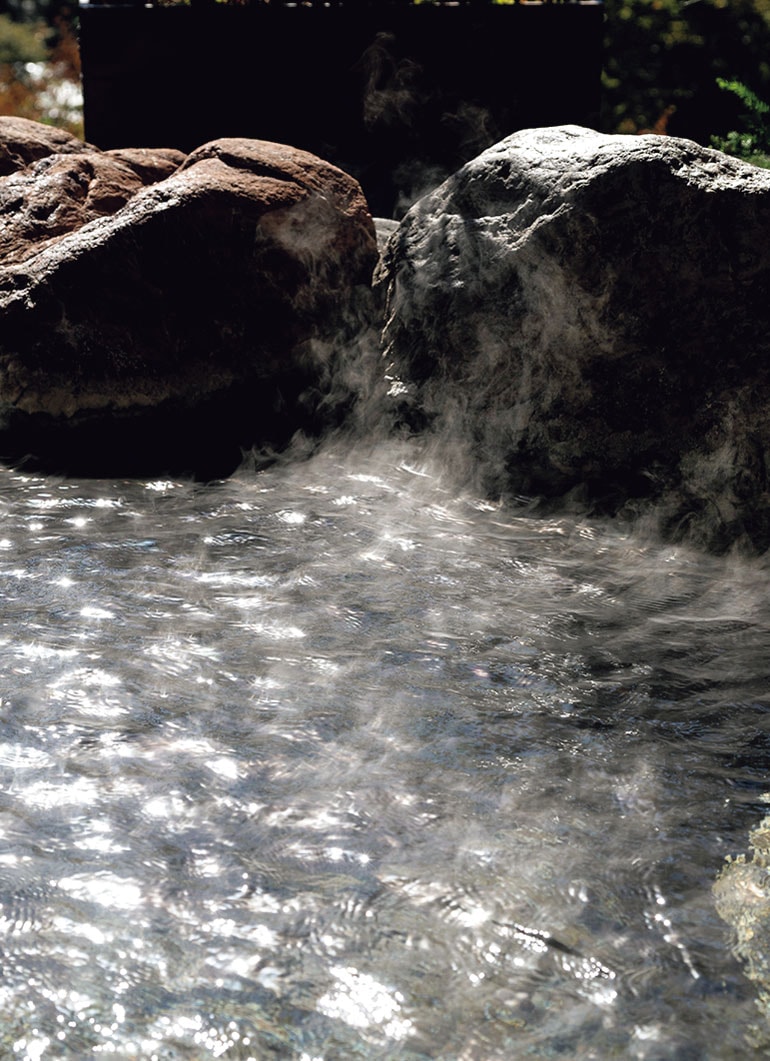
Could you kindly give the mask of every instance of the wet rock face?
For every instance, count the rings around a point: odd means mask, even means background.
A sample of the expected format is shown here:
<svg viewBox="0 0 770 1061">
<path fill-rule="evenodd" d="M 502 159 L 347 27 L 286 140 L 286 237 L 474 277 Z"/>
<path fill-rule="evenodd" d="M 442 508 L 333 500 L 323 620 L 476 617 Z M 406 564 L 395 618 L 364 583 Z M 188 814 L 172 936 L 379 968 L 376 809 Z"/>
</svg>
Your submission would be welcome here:
<svg viewBox="0 0 770 1061">
<path fill-rule="evenodd" d="M 770 246 L 764 236 L 770 223 L 770 174 L 688 141 L 659 136 L 607 136 L 576 127 L 521 131 L 489 149 L 413 207 L 387 246 L 377 280 L 386 297 L 385 349 L 388 361 L 407 389 L 412 419 L 464 431 L 490 491 L 548 499 L 569 497 L 571 505 L 606 512 L 653 510 L 668 535 L 684 535 L 718 549 L 739 540 L 758 550 L 770 545 L 768 377 L 770 345 Z"/>
<path fill-rule="evenodd" d="M 373 224 L 358 184 L 333 166 L 293 148 L 247 140 L 222 140 L 204 146 L 185 158 L 174 152 L 98 151 L 69 138 L 40 157 L 38 128 L 30 122 L 33 147 L 25 153 L 15 141 L 4 157 L 17 160 L 17 168 L 0 179 L 0 209 L 5 223 L 0 241 L 0 454 L 13 461 L 29 455 L 43 467 L 100 474 L 132 474 L 154 469 L 223 473 L 251 443 L 279 444 L 297 430 L 336 415 L 331 393 L 337 347 L 361 300 L 366 299 L 377 252 Z M 0 118 L 0 144 L 6 129 Z"/>
</svg>

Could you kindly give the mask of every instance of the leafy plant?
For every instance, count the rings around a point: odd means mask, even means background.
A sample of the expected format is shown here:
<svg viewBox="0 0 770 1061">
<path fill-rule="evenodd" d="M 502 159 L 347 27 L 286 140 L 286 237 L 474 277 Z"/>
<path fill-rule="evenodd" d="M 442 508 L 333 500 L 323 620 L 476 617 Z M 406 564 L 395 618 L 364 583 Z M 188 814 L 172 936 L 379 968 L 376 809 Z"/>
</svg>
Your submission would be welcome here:
<svg viewBox="0 0 770 1061">
<path fill-rule="evenodd" d="M 770 0 L 604 0 L 605 34 L 601 127 L 604 131 L 633 133 L 665 127 L 666 132 L 708 144 L 711 135 L 735 127 L 736 101 L 716 86 L 715 77 L 735 78 L 751 85 L 760 94 L 770 98 Z"/>
<path fill-rule="evenodd" d="M 761 99 L 747 86 L 742 81 L 717 78 L 719 88 L 735 95 L 742 104 L 744 109 L 741 118 L 742 130 L 731 130 L 723 137 L 711 136 L 711 144 L 719 150 L 766 168 L 770 168 L 770 104 Z"/>
</svg>

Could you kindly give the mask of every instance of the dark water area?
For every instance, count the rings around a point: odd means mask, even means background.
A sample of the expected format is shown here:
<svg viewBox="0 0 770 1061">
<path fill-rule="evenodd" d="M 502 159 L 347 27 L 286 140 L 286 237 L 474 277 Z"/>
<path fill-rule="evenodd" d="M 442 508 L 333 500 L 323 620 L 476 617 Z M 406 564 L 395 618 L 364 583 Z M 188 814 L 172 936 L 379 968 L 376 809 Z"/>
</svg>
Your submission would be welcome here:
<svg viewBox="0 0 770 1061">
<path fill-rule="evenodd" d="M 743 852 L 764 814 L 770 739 L 770 605 L 766 563 L 703 554 L 652 540 L 644 532 L 570 517 L 542 518 L 485 500 L 451 478 L 451 466 L 415 442 L 326 446 L 313 456 L 204 485 L 185 481 L 61 479 L 8 470 L 0 472 L 0 1058 L 379 1059 L 474 1061 L 520 1058 L 740 1059 L 767 1056 L 767 1027 L 712 893 L 726 856 Z"/>
</svg>

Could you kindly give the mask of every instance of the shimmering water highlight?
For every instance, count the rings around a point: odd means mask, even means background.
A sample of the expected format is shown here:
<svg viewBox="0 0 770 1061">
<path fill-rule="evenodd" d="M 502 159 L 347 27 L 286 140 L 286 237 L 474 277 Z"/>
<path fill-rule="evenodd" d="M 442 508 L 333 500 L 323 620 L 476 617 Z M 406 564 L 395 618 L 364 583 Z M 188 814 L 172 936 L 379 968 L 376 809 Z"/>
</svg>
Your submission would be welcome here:
<svg viewBox="0 0 770 1061">
<path fill-rule="evenodd" d="M 516 1058 L 734 1059 L 764 1056 L 754 988 L 730 950 L 730 933 L 716 912 L 711 888 L 727 855 L 741 850 L 766 810 L 770 620 L 766 567 L 656 544 L 635 532 L 569 519 L 536 519 L 461 491 L 414 443 L 338 450 L 215 483 L 56 480 L 4 471 L 0 484 L 0 945 L 0 1056 L 9 1058 L 350 1059 L 481 1061 Z"/>
</svg>

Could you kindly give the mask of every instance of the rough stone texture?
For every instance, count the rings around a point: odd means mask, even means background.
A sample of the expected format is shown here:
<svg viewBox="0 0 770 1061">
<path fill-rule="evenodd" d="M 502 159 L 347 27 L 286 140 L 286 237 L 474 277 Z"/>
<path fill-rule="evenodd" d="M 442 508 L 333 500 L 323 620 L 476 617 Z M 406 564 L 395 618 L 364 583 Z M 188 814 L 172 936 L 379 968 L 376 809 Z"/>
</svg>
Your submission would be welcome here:
<svg viewBox="0 0 770 1061">
<path fill-rule="evenodd" d="M 0 268 L 5 269 L 15 263 L 22 263 L 41 250 L 95 218 L 112 214 L 125 205 L 144 184 L 135 171 L 122 163 L 98 152 L 82 152 L 68 155 L 51 155 L 36 161 L 26 168 L 0 179 Z"/>
<path fill-rule="evenodd" d="M 67 132 L 22 118 L 0 116 L 0 269 L 29 259 L 40 250 L 96 218 L 115 213 L 144 186 L 169 176 L 186 160 L 184 153 L 171 149 L 129 149 L 104 152 L 79 140 Z"/>
<path fill-rule="evenodd" d="M 335 343 L 368 291 L 377 251 L 373 224 L 358 184 L 338 169 L 302 151 L 264 142 L 232 139 L 205 144 L 176 167 L 177 157 L 156 152 L 152 160 L 132 152 L 75 151 L 47 156 L 0 181 L 0 203 L 11 220 L 0 247 L 0 453 L 13 461 L 29 453 L 43 466 L 110 474 L 178 467 L 204 474 L 223 472 L 251 442 L 283 442 L 299 427 L 312 427 L 330 408 Z M 175 167 L 172 175 L 142 187 L 167 165 Z M 27 157 L 14 146 L 14 157 Z"/>
<path fill-rule="evenodd" d="M 386 294 L 385 354 L 411 417 L 452 433 L 463 430 L 489 490 L 568 503 L 584 511 L 637 514 L 652 511 L 668 536 L 683 536 L 718 549 L 739 541 L 761 551 L 770 545 L 770 501 L 768 494 L 770 363 L 770 174 L 684 140 L 655 136 L 605 136 L 576 126 L 519 132 L 489 149 L 414 206 L 386 247 L 377 283 Z"/>
<path fill-rule="evenodd" d="M 175 149 L 124 148 L 111 150 L 106 152 L 107 156 L 125 164 L 137 174 L 145 185 L 170 176 L 184 162 L 186 157 L 184 153 Z"/>
<path fill-rule="evenodd" d="M 755 1027 L 748 1030 L 758 1056 L 766 1056 L 770 1048 L 770 818 L 765 817 L 750 835 L 751 854 L 728 858 L 713 888 L 715 906 L 719 915 L 732 929 L 732 949 L 743 965 L 745 974 L 757 987 L 757 1005 L 762 1017 Z"/>
<path fill-rule="evenodd" d="M 0 116 L 0 176 L 15 172 L 35 161 L 53 154 L 77 154 L 93 149 L 66 131 L 19 117 L 11 116 Z"/>
</svg>

